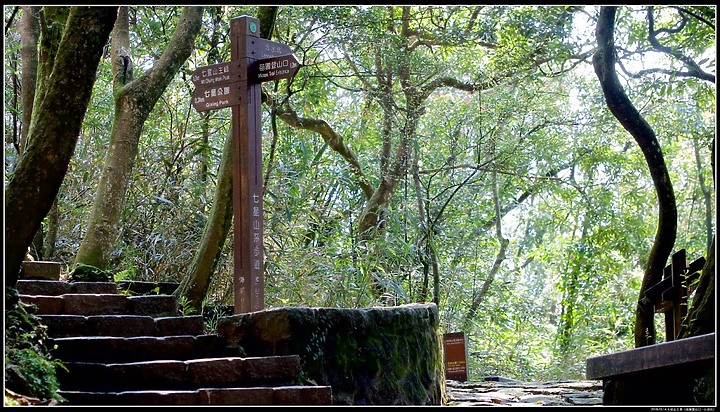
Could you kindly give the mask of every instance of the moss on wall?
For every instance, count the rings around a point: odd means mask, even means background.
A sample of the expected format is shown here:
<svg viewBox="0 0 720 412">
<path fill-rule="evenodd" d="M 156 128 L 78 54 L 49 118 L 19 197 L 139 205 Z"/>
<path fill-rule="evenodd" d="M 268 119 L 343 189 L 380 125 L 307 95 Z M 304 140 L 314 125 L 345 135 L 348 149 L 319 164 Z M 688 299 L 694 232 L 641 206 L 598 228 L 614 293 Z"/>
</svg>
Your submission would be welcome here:
<svg viewBox="0 0 720 412">
<path fill-rule="evenodd" d="M 332 386 L 334 404 L 358 405 L 441 405 L 444 391 L 444 374 L 438 325 L 439 315 L 435 304 L 412 304 L 403 306 L 359 309 L 307 308 L 280 308 L 223 318 L 218 323 L 218 333 L 228 338 L 229 346 L 237 348 L 247 356 L 298 355 L 301 359 L 303 382 Z"/>
</svg>

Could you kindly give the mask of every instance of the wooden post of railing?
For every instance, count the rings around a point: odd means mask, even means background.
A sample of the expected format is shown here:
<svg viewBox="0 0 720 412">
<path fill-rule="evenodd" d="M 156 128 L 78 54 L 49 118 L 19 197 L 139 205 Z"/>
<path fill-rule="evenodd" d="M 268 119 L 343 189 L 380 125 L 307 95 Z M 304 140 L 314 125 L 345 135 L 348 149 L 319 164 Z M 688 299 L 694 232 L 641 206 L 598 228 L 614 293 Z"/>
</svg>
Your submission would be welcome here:
<svg viewBox="0 0 720 412">
<path fill-rule="evenodd" d="M 656 284 L 647 289 L 641 303 L 646 306 L 651 305 L 656 313 L 663 313 L 666 331 L 665 335 L 666 341 L 673 341 L 678 337 L 682 323 L 688 312 L 688 298 L 693 289 L 693 281 L 699 277 L 699 273 L 704 265 L 705 261 L 704 257 L 699 258 L 688 265 L 686 258 L 686 251 L 682 249 L 672 255 L 671 264 L 664 268 L 662 280 Z"/>
<path fill-rule="evenodd" d="M 667 267 L 665 273 L 669 272 L 671 278 L 670 283 L 670 289 L 662 294 L 662 300 L 670 303 L 665 310 L 666 341 L 671 341 L 675 340 L 679 332 L 681 324 L 684 314 L 681 308 L 682 303 L 687 301 L 686 289 L 682 286 L 684 282 L 685 273 L 687 266 L 685 248 L 672 255 L 671 265 Z"/>
</svg>

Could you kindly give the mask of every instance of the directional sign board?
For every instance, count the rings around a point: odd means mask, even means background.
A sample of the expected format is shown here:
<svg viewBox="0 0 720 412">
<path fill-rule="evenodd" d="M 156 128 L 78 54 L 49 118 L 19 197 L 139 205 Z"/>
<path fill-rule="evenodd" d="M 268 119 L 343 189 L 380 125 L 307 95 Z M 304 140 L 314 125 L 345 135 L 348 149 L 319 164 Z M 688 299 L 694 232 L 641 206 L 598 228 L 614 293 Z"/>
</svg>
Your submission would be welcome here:
<svg viewBox="0 0 720 412">
<path fill-rule="evenodd" d="M 254 63 L 254 70 L 252 70 L 248 73 L 249 81 L 263 82 L 293 77 L 299 70 L 301 66 L 294 54 L 286 55 L 259 60 Z"/>
<path fill-rule="evenodd" d="M 196 87 L 207 86 L 216 86 L 238 81 L 240 78 L 240 65 L 238 61 L 230 61 L 197 68 L 193 73 L 192 80 Z"/>
<path fill-rule="evenodd" d="M 218 85 L 207 88 L 197 88 L 192 98 L 193 107 L 199 112 L 218 109 L 240 104 L 240 96 L 239 81 L 232 83 L 226 83 L 223 85 Z"/>
<path fill-rule="evenodd" d="M 292 54 L 292 51 L 288 45 L 261 38 L 251 38 L 251 44 L 249 48 L 249 57 L 257 59 L 263 59 L 288 55 Z"/>
</svg>

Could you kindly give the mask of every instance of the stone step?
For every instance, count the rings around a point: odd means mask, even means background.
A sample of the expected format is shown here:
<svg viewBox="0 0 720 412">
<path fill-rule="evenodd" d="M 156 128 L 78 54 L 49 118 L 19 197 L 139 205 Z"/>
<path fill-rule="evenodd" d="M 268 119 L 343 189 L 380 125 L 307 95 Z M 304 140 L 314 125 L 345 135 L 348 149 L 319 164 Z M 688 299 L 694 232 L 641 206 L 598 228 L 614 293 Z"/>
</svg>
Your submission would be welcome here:
<svg viewBox="0 0 720 412">
<path fill-rule="evenodd" d="M 61 391 L 58 393 L 74 405 L 217 405 L 332 405 L 332 394 L 330 386 L 278 386 L 274 387 L 213 388 L 181 391 L 177 390 L 153 391 L 100 392 Z"/>
<path fill-rule="evenodd" d="M 176 282 L 158 282 L 121 280 L 117 282 L 117 288 L 121 291 L 127 291 L 131 293 L 139 295 L 144 294 L 172 294 L 177 289 L 180 284 Z"/>
<path fill-rule="evenodd" d="M 229 348 L 223 335 L 206 333 L 203 315 L 181 316 L 177 300 L 169 292 L 178 285 L 143 282 L 74 282 L 23 279 L 17 283 L 21 301 L 27 303 L 45 326 L 53 357 L 63 363 L 64 368 L 57 368 L 57 377 L 61 390 L 57 393 L 66 400 L 67 405 L 328 405 L 333 403 L 331 386 L 300 386 L 300 357 L 296 355 L 255 357 L 238 357 L 240 351 L 236 348 Z"/>
<path fill-rule="evenodd" d="M 94 315 L 90 316 L 76 315 L 38 315 L 42 322 L 47 328 L 47 335 L 52 338 L 59 338 L 89 336 L 124 337 L 145 336 L 205 335 L 204 319 L 202 315 L 184 316 L 158 317 L 135 315 Z"/>
<path fill-rule="evenodd" d="M 59 262 L 45 261 L 23 261 L 21 265 L 20 276 L 21 278 L 34 279 L 43 279 L 59 281 L 63 265 Z"/>
<path fill-rule="evenodd" d="M 297 385 L 300 374 L 300 358 L 296 355 L 290 356 L 256 357 L 233 357 L 184 360 L 162 360 L 126 363 L 115 363 L 111 364 L 76 362 L 64 362 L 65 369 L 58 369 L 58 380 L 62 389 L 66 391 L 101 392 L 116 392 L 146 390 L 160 391 L 167 390 L 195 390 L 199 388 L 229 388 L 236 387 Z"/>
<path fill-rule="evenodd" d="M 72 337 L 51 339 L 48 346 L 53 347 L 52 354 L 65 362 L 118 363 L 157 360 L 188 360 L 198 358 L 210 358 L 237 355 L 239 351 L 227 349 L 223 338 L 218 335 L 202 335 L 155 336 L 121 337 L 98 336 L 90 337 Z"/>
<path fill-rule="evenodd" d="M 121 294 L 89 293 L 68 293 L 57 296 L 43 295 L 30 295 L 22 294 L 18 297 L 25 303 L 33 304 L 37 307 L 35 314 L 39 315 L 52 314 L 83 315 L 111 315 L 118 314 L 160 316 L 175 316 L 179 314 L 179 306 L 174 296 L 170 295 L 158 295 L 126 296 Z"/>
<path fill-rule="evenodd" d="M 71 294 L 83 293 L 106 294 L 118 293 L 118 286 L 113 282 L 72 282 L 48 280 L 39 280 L 19 279 L 17 282 L 17 289 L 19 294 L 24 295 L 38 295 L 57 296 L 70 293 Z"/>
</svg>

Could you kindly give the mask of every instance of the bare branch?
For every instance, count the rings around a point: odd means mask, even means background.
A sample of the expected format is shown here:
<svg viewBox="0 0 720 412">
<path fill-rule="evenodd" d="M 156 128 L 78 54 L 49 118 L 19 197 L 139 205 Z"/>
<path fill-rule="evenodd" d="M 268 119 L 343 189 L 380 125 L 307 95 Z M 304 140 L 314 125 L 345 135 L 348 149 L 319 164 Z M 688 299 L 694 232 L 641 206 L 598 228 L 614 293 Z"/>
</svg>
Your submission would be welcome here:
<svg viewBox="0 0 720 412">
<path fill-rule="evenodd" d="M 656 50 L 669 55 L 684 63 L 690 70 L 687 72 L 676 72 L 679 73 L 684 73 L 694 77 L 714 83 L 715 83 L 715 75 L 703 71 L 693 59 L 679 52 L 673 50 L 669 47 L 661 44 L 657 37 L 658 34 L 663 32 L 674 33 L 674 31 L 664 30 L 663 29 L 655 30 L 654 25 L 654 19 L 653 6 L 649 6 L 647 9 L 648 27 L 648 40 Z M 684 25 L 685 20 L 684 19 L 680 26 L 681 29 Z"/>
</svg>

